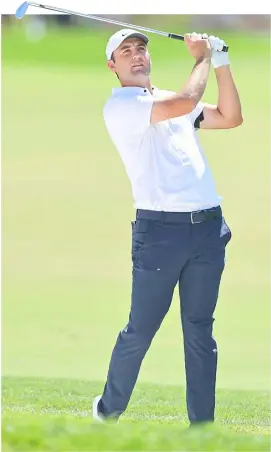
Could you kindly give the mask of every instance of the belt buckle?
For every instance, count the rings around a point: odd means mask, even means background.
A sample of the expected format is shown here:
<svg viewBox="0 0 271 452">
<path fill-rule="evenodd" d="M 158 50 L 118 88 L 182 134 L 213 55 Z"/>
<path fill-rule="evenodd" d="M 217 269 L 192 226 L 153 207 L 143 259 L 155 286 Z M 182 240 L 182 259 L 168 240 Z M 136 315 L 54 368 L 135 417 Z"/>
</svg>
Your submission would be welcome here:
<svg viewBox="0 0 271 452">
<path fill-rule="evenodd" d="M 197 224 L 203 222 L 201 221 L 194 221 L 193 216 L 193 214 L 199 213 L 202 211 L 200 210 L 196 211 L 194 211 L 190 213 L 191 223 L 193 224 Z"/>
</svg>

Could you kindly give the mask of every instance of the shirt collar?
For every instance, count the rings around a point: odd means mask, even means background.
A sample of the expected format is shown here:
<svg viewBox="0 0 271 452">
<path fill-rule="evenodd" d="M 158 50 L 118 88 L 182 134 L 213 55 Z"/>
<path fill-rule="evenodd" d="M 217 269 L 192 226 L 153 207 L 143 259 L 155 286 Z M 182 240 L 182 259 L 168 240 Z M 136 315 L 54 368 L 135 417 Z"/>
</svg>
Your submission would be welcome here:
<svg viewBox="0 0 271 452">
<path fill-rule="evenodd" d="M 113 88 L 112 90 L 112 94 L 114 95 L 126 92 L 126 93 L 143 94 L 147 95 L 151 95 L 151 94 L 147 88 L 132 86 L 130 87 L 125 87 Z M 153 85 L 152 86 L 152 91 L 154 95 L 157 91 L 159 91 L 158 88 Z"/>
</svg>

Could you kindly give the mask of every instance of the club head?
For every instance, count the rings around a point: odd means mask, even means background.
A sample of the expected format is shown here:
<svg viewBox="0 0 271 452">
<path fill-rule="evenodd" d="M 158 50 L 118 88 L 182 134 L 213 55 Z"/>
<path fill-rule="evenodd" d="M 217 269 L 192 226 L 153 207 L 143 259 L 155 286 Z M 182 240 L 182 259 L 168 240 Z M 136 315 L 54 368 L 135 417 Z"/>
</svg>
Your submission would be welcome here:
<svg viewBox="0 0 271 452">
<path fill-rule="evenodd" d="M 24 2 L 24 4 L 23 2 L 16 11 L 15 16 L 18 19 L 22 19 L 26 12 L 28 8 L 29 4 L 28 2 Z"/>
</svg>

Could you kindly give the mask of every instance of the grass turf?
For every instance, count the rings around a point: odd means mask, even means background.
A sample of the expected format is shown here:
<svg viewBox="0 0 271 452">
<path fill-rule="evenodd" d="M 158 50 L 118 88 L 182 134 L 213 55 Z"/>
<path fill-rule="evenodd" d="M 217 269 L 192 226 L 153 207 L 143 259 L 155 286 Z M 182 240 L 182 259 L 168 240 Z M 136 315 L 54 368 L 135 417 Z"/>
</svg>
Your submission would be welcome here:
<svg viewBox="0 0 271 452">
<path fill-rule="evenodd" d="M 122 417 L 120 424 L 102 426 L 94 424 L 91 419 L 91 406 L 92 398 L 101 392 L 102 388 L 99 382 L 64 380 L 4 378 L 2 400 L 4 411 L 2 431 L 3 450 L 56 450 L 60 451 L 87 450 L 145 450 L 214 451 L 269 451 L 269 412 L 268 393 L 263 391 L 237 391 L 219 390 L 217 396 L 217 425 L 196 429 L 188 429 L 185 407 L 185 397 L 184 390 L 174 386 L 166 387 L 150 384 L 142 384 L 137 387 L 132 396 L 128 410 Z M 13 449 L 5 449 L 5 444 Z"/>
</svg>

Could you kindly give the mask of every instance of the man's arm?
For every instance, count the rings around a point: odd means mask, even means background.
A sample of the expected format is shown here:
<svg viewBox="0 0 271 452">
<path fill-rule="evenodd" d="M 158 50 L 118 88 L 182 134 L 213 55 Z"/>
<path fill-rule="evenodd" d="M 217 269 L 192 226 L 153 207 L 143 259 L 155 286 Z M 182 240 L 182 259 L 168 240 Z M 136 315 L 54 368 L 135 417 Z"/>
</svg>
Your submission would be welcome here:
<svg viewBox="0 0 271 452">
<path fill-rule="evenodd" d="M 200 128 L 205 129 L 224 129 L 233 128 L 241 125 L 243 121 L 242 114 L 241 104 L 239 96 L 231 71 L 229 61 L 228 53 L 217 50 L 226 43 L 225 42 L 215 37 L 211 36 L 209 39 L 213 50 L 212 57 L 212 63 L 215 69 L 218 88 L 218 101 L 217 105 L 213 105 L 205 104 L 203 111 L 203 119 L 200 123 Z"/>
<path fill-rule="evenodd" d="M 151 115 L 151 123 L 154 123 L 181 116 L 191 113 L 200 100 L 206 87 L 210 71 L 211 55 L 211 48 L 208 40 L 203 40 L 200 35 L 193 35 L 187 34 L 185 37 L 185 42 L 190 53 L 196 60 L 196 62 L 190 75 L 184 87 L 179 94 L 177 93 L 165 99 L 154 99 Z"/>
<path fill-rule="evenodd" d="M 233 79 L 229 64 L 215 69 L 218 88 L 218 105 L 213 105 L 205 104 L 203 111 L 203 120 L 200 124 L 200 129 L 225 129 L 237 127 L 242 124 L 243 120 L 240 100 L 238 92 Z"/>
</svg>

